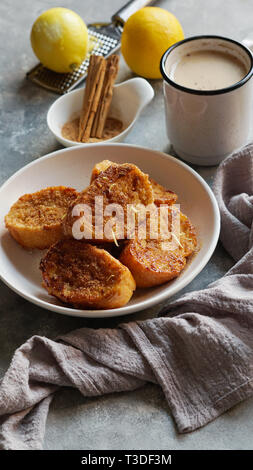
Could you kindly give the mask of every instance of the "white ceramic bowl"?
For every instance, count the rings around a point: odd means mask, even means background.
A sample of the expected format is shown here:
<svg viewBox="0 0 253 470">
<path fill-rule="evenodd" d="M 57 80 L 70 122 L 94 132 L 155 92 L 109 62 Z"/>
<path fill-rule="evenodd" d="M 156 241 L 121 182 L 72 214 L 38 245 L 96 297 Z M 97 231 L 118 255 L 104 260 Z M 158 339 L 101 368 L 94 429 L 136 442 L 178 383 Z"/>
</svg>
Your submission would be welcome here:
<svg viewBox="0 0 253 470">
<path fill-rule="evenodd" d="M 109 115 L 119 119 L 123 122 L 123 131 L 115 137 L 106 140 L 106 143 L 119 142 L 125 138 L 133 126 L 142 110 L 154 97 L 154 91 L 150 84 L 145 79 L 137 77 L 114 86 L 114 91 L 111 105 Z M 88 144 L 72 141 L 63 137 L 61 133 L 61 129 L 66 122 L 79 117 L 81 112 L 84 88 L 66 94 L 56 100 L 49 109 L 47 116 L 47 123 L 49 128 L 56 138 L 63 146 L 68 147 L 73 146 L 88 145 Z M 105 143 L 102 140 L 101 144 Z"/>
<path fill-rule="evenodd" d="M 171 296 L 187 285 L 198 275 L 210 258 L 215 248 L 219 236 L 220 224 L 219 210 L 214 196 L 211 190 L 202 178 L 188 166 L 177 159 L 159 152 L 136 146 L 123 144 L 91 144 L 86 147 L 74 147 L 57 151 L 34 161 L 13 175 L 0 189 L 1 218 L 0 225 L 0 277 L 9 287 L 26 299 L 44 308 L 60 313 L 74 316 L 87 317 L 108 317 L 129 314 L 152 306 Z M 122 308 L 103 310 L 83 310 L 71 308 L 61 303 L 51 296 L 47 292 L 41 285 L 41 274 L 39 268 L 39 263 L 43 253 L 39 249 L 31 252 L 24 249 L 13 240 L 4 226 L 4 215 L 8 212 L 11 205 L 24 193 L 33 192 L 48 186 L 63 185 L 70 186 L 80 190 L 89 184 L 90 176 L 93 166 L 104 158 L 121 163 L 127 162 L 134 163 L 158 182 L 176 192 L 182 211 L 189 216 L 196 228 L 200 247 L 198 252 L 187 265 L 179 277 L 163 285 L 146 289 L 138 289 L 128 304 Z"/>
</svg>

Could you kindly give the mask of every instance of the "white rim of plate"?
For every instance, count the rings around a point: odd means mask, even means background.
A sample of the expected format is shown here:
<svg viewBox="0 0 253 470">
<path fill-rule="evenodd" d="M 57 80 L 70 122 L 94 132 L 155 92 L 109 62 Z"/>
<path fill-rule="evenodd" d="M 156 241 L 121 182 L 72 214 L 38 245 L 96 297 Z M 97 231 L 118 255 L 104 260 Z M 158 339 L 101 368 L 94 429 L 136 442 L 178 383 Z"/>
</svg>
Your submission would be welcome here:
<svg viewBox="0 0 253 470">
<path fill-rule="evenodd" d="M 1 264 L 0 266 L 0 278 L 9 288 L 22 297 L 42 308 L 66 315 L 87 318 L 97 318 L 123 316 L 137 312 L 154 306 L 154 305 L 163 301 L 167 298 L 166 290 L 153 296 L 152 298 L 140 302 L 140 305 L 127 305 L 121 308 L 100 310 L 85 310 L 72 308 L 50 303 L 43 300 L 39 300 L 32 295 L 27 295 L 8 282 L 1 273 Z M 85 148 L 99 146 L 102 152 L 103 146 L 126 147 L 133 149 L 137 148 L 154 154 L 158 154 L 163 158 L 172 161 L 176 161 L 176 163 L 185 168 L 200 182 L 207 192 L 211 200 L 214 209 L 215 219 L 215 223 L 213 240 L 198 266 L 182 283 L 180 287 L 176 286 L 170 288 L 170 297 L 174 295 L 181 290 L 193 280 L 202 270 L 210 259 L 216 247 L 219 238 L 220 230 L 220 214 L 217 201 L 211 189 L 202 177 L 188 165 L 180 160 L 172 156 L 156 150 L 151 149 L 138 145 L 122 143 L 108 143 L 102 144 L 93 143 L 82 146 Z M 60 153 L 80 150 L 81 146 L 75 146 L 68 148 L 60 149 L 38 158 L 23 167 L 6 180 L 0 188 L 0 197 L 3 189 L 14 179 L 21 174 L 28 168 L 34 165 L 39 161 L 49 159 Z"/>
</svg>

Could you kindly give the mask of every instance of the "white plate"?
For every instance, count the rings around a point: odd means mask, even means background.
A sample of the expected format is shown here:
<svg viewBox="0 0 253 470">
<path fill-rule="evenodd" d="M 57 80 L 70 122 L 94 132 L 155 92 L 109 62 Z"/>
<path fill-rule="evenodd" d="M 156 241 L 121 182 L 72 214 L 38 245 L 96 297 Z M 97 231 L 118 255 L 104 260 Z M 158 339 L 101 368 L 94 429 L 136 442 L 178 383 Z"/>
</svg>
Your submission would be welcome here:
<svg viewBox="0 0 253 470">
<path fill-rule="evenodd" d="M 84 147 L 74 147 L 57 151 L 36 160 L 14 174 L 0 189 L 1 218 L 0 231 L 0 277 L 9 287 L 26 299 L 44 308 L 60 313 L 74 316 L 89 317 L 109 317 L 129 314 L 152 306 L 173 295 L 192 281 L 204 267 L 210 258 L 218 241 L 220 226 L 219 210 L 214 195 L 203 179 L 188 166 L 177 159 L 159 152 L 136 146 L 123 144 L 91 144 Z M 13 240 L 4 226 L 3 216 L 7 213 L 11 205 L 24 193 L 30 193 L 49 186 L 62 185 L 70 186 L 80 190 L 89 184 L 90 177 L 93 166 L 104 158 L 121 163 L 127 162 L 134 163 L 158 182 L 177 193 L 181 208 L 190 218 L 197 230 L 197 234 L 200 245 L 200 249 L 178 278 L 158 287 L 143 289 L 138 289 L 128 304 L 122 308 L 103 310 L 85 310 L 75 309 L 65 306 L 49 295 L 41 285 L 41 274 L 38 266 L 43 252 L 37 250 L 30 252 L 26 251 Z"/>
</svg>

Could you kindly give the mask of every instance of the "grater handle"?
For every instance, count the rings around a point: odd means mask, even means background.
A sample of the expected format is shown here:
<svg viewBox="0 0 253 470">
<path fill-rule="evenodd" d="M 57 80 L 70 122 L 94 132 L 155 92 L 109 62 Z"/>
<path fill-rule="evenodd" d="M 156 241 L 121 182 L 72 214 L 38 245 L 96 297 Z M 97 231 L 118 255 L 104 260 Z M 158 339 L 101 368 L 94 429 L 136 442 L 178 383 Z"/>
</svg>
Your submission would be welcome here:
<svg viewBox="0 0 253 470">
<path fill-rule="evenodd" d="M 130 16 L 138 10 L 148 5 L 155 3 L 155 0 L 131 0 L 115 13 L 111 18 L 113 22 L 119 22 L 123 24 L 125 23 Z"/>
</svg>

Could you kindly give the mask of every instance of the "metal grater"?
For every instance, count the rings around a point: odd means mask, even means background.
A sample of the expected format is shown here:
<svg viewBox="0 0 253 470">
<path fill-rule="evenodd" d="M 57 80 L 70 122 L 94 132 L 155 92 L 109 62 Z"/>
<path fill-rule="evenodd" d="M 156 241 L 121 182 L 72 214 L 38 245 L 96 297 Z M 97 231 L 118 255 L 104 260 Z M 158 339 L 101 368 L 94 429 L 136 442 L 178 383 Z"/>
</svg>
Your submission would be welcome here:
<svg viewBox="0 0 253 470">
<path fill-rule="evenodd" d="M 70 73 L 63 74 L 54 72 L 46 68 L 40 63 L 38 64 L 26 74 L 27 78 L 42 87 L 59 94 L 64 94 L 70 91 L 85 79 L 87 75 L 87 71 L 89 64 L 89 58 L 91 54 L 101 55 L 106 58 L 110 55 L 116 52 L 120 48 L 121 36 L 123 30 L 123 26 L 128 17 L 137 10 L 149 4 L 154 3 L 153 1 L 143 0 L 133 0 L 130 1 L 111 17 L 112 23 L 96 23 L 88 25 L 89 42 L 91 46 L 88 55 L 79 68 Z"/>
</svg>

